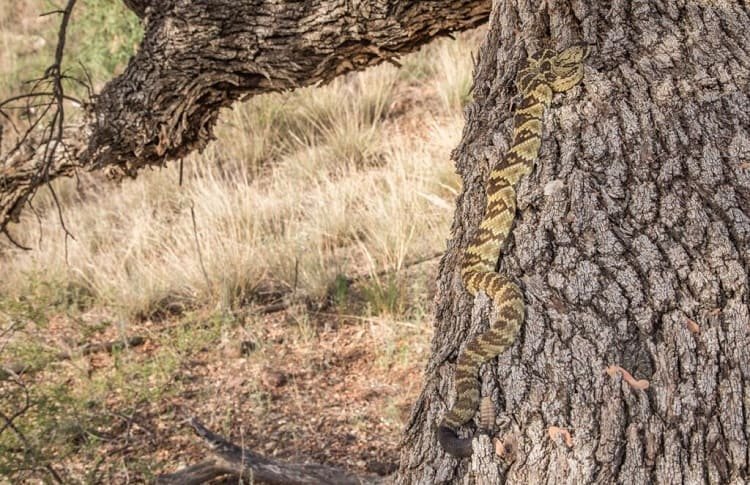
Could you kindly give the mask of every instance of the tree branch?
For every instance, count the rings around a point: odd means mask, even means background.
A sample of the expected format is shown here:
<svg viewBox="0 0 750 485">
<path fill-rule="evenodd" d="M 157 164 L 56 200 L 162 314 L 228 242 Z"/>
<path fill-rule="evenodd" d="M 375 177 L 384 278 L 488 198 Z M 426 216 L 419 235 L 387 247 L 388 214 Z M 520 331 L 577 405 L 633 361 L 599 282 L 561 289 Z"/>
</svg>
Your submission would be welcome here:
<svg viewBox="0 0 750 485">
<path fill-rule="evenodd" d="M 76 0 L 67 0 L 64 9 L 48 12 L 43 15 L 61 14 L 61 19 L 53 63 L 47 67 L 42 77 L 33 82 L 30 92 L 10 98 L 0 103 L 0 115 L 9 120 L 12 119 L 2 110 L 18 108 L 10 104 L 22 99 L 27 103 L 22 108 L 30 115 L 33 111 L 29 100 L 39 98 L 39 115 L 31 116 L 27 128 L 22 134 L 11 120 L 11 125 L 18 134 L 16 142 L 7 153 L 0 154 L 0 232 L 5 234 L 13 244 L 23 247 L 12 238 L 7 230 L 7 222 L 17 221 L 21 211 L 40 186 L 48 185 L 58 210 L 61 225 L 67 237 L 73 237 L 65 225 L 57 197 L 49 182 L 60 175 L 72 175 L 73 167 L 69 162 L 71 148 L 66 142 L 65 103 L 72 100 L 78 106 L 80 103 L 64 93 L 63 80 L 71 78 L 63 73 L 63 60 L 68 27 Z"/>
<path fill-rule="evenodd" d="M 181 158 L 194 150 L 204 148 L 213 138 L 213 130 L 220 109 L 249 96 L 328 82 L 337 76 L 388 61 L 418 48 L 434 38 L 478 26 L 487 20 L 491 7 L 490 0 L 441 0 L 419 1 L 373 0 L 366 2 L 347 2 L 340 0 L 317 0 L 306 2 L 288 2 L 280 0 L 256 0 L 238 3 L 227 0 L 204 0 L 193 2 L 160 1 L 149 6 L 145 37 L 124 73 L 108 83 L 87 109 L 87 117 L 83 125 L 75 127 L 74 142 L 64 156 L 48 144 L 45 138 L 29 142 L 31 148 L 0 169 L 0 230 L 17 219 L 21 210 L 40 183 L 33 175 L 39 165 L 40 151 L 54 161 L 45 168 L 45 181 L 61 176 L 70 176 L 77 167 L 92 170 L 107 169 L 108 174 L 134 176 L 145 166 L 162 166 L 169 160 Z M 125 0 L 137 13 L 147 2 Z"/>
</svg>

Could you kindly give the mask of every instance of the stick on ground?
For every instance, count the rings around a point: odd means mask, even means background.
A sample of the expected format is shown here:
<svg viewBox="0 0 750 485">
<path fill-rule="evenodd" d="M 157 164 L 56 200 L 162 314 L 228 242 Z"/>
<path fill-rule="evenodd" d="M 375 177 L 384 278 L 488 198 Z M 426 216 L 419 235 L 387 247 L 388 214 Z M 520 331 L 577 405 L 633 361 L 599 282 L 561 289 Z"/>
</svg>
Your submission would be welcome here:
<svg viewBox="0 0 750 485">
<path fill-rule="evenodd" d="M 298 485 L 353 485 L 382 483 L 383 478 L 375 476 L 360 476 L 336 467 L 310 463 L 291 463 L 264 457 L 230 442 L 223 437 L 211 431 L 195 418 L 191 417 L 189 422 L 195 433 L 208 445 L 213 458 L 170 474 L 161 475 L 156 482 L 160 484 L 198 484 L 223 476 L 239 479 L 244 477 L 257 482 L 273 484 Z"/>
</svg>

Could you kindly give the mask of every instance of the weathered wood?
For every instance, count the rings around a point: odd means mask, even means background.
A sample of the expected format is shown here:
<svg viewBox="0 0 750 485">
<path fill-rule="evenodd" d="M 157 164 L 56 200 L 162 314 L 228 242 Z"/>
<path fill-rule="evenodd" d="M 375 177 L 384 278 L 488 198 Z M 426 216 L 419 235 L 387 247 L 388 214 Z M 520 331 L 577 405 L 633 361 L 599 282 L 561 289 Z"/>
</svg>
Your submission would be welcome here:
<svg viewBox="0 0 750 485">
<path fill-rule="evenodd" d="M 84 159 L 95 166 L 115 164 L 130 174 L 142 166 L 180 157 L 207 144 L 220 109 L 245 96 L 327 82 L 339 75 L 393 59 L 449 32 L 471 28 L 486 20 L 490 6 L 487 1 L 384 1 L 352 2 L 340 0 L 321 0 L 305 2 L 289 2 L 277 0 L 257 0 L 238 3 L 221 0 L 205 0 L 190 2 L 166 1 L 153 5 L 149 14 L 144 41 L 124 73 L 106 86 L 94 105 L 96 121 Z"/>
<path fill-rule="evenodd" d="M 209 430 L 195 418 L 190 418 L 190 424 L 195 432 L 209 447 L 215 459 L 202 462 L 171 474 L 162 475 L 156 482 L 162 484 L 198 484 L 223 475 L 237 480 L 242 478 L 251 483 L 256 482 L 283 485 L 354 485 L 377 484 L 383 482 L 380 477 L 354 475 L 342 469 L 325 465 L 292 463 L 270 459 L 236 445 Z"/>
<path fill-rule="evenodd" d="M 396 59 L 437 37 L 472 28 L 485 22 L 491 9 L 489 0 L 369 1 L 323 0 L 296 2 L 280 0 L 250 0 L 242 2 L 218 0 L 144 2 L 134 0 L 125 3 L 144 18 L 145 36 L 137 52 L 122 74 L 107 84 L 90 105 L 86 122 L 76 130 L 73 146 L 64 154 L 61 146 L 43 178 L 38 176 L 45 143 L 41 139 L 30 144 L 31 149 L 0 167 L 0 231 L 19 214 L 29 195 L 40 185 L 59 176 L 70 176 L 76 169 L 105 170 L 113 176 L 130 175 L 147 166 L 158 166 L 203 148 L 213 139 L 213 129 L 220 110 L 241 98 L 272 91 L 280 91 L 327 82 L 339 75 Z"/>
<path fill-rule="evenodd" d="M 439 270 L 435 336 L 423 388 L 404 438 L 397 484 L 484 483 L 499 475 L 509 483 L 746 483 L 750 478 L 750 171 L 750 12 L 745 2 L 586 2 L 562 0 L 544 3 L 496 0 L 490 28 L 480 52 L 474 83 L 474 102 L 467 111 L 467 126 L 454 158 L 464 182 L 447 251 Z M 484 184 L 491 165 L 507 149 L 511 132 L 510 105 L 515 94 L 514 77 L 525 55 L 544 47 L 558 49 L 579 41 L 594 45 L 581 86 L 555 100 L 545 119 L 545 134 L 536 171 L 519 185 L 519 214 L 501 266 L 521 284 L 527 300 L 527 319 L 515 346 L 482 371 L 484 394 L 492 395 L 502 413 L 500 438 L 518 432 L 518 451 L 509 467 L 491 454 L 488 439 L 476 443 L 473 460 L 455 461 L 436 445 L 434 430 L 455 396 L 452 382 L 455 358 L 466 337 L 485 328 L 490 306 L 486 298 L 470 299 L 459 280 L 460 257 L 484 211 Z M 633 388 L 612 365 L 632 373 Z M 568 443 L 553 427 L 565 428 L 572 436 Z"/>
</svg>

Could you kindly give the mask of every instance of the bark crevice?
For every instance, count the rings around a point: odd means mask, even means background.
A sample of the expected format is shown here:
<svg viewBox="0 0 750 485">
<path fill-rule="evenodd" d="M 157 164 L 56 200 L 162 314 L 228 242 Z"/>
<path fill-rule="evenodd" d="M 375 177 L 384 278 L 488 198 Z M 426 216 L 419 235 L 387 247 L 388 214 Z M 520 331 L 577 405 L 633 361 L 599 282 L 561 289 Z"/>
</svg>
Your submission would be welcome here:
<svg viewBox="0 0 750 485">
<path fill-rule="evenodd" d="M 445 456 L 435 444 L 430 428 L 439 423 L 455 395 L 452 382 L 455 356 L 467 336 L 485 328 L 489 306 L 484 299 L 471 300 L 459 280 L 460 258 L 484 210 L 484 184 L 491 165 L 507 150 L 511 132 L 512 81 L 525 56 L 541 48 L 561 49 L 579 40 L 594 45 L 582 86 L 556 98 L 544 121 L 545 133 L 536 170 L 519 185 L 518 216 L 501 267 L 521 284 L 527 301 L 527 319 L 515 345 L 482 373 L 483 395 L 496 395 L 503 406 L 499 414 L 519 424 L 519 454 L 504 478 L 511 483 L 699 483 L 703 482 L 742 483 L 750 477 L 749 437 L 750 433 L 750 283 L 747 260 L 750 254 L 750 168 L 747 164 L 750 126 L 750 40 L 748 10 L 737 4 L 681 4 L 675 2 L 599 5 L 574 1 L 556 2 L 540 8 L 512 1 L 497 1 L 475 73 L 474 104 L 467 109 L 463 139 L 453 155 L 464 182 L 446 255 L 441 262 L 436 303 L 436 331 L 424 389 L 405 435 L 399 480 L 404 483 L 480 482 L 487 464 L 459 462 Z M 549 438 L 550 426 L 570 429 L 574 446 L 566 450 Z"/>
</svg>

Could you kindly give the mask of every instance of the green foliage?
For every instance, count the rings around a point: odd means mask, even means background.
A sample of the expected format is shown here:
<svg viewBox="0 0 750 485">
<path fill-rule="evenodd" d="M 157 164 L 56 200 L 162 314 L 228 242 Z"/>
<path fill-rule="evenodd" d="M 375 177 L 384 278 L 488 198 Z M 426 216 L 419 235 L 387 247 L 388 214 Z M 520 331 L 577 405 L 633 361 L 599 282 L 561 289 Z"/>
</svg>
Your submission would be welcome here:
<svg viewBox="0 0 750 485">
<path fill-rule="evenodd" d="M 376 276 L 363 287 L 362 292 L 368 308 L 373 315 L 386 315 L 394 317 L 398 317 L 404 315 L 408 308 L 408 295 L 403 280 L 397 276 L 389 274 L 382 279 Z"/>
<path fill-rule="evenodd" d="M 143 34 L 143 30 L 139 20 L 122 2 L 107 0 L 88 0 L 77 6 L 71 22 L 69 33 L 69 45 L 66 55 L 66 65 L 70 68 L 78 64 L 83 65 L 90 73 L 95 83 L 105 81 L 124 68 L 129 58 L 133 55 Z"/>
<path fill-rule="evenodd" d="M 42 368 L 55 359 L 55 353 L 45 346 L 38 342 L 30 340 L 24 340 L 11 343 L 4 348 L 1 356 L 0 365 L 9 367 L 0 367 L 0 381 L 7 379 L 11 375 L 9 369 L 13 369 L 12 372 L 16 372 L 33 373 Z"/>
<path fill-rule="evenodd" d="M 65 74 L 78 79 L 86 79 L 89 74 L 96 88 L 122 70 L 135 51 L 144 33 L 139 19 L 120 2 L 103 0 L 89 0 L 76 3 L 67 32 L 63 64 Z M 12 2 L 8 0 L 0 0 L 0 50 L 0 73 L 0 97 L 4 98 L 29 89 L 28 81 L 42 77 L 44 70 L 54 62 L 54 55 L 60 22 L 60 14 L 42 16 L 42 14 L 60 9 L 59 3 L 48 0 L 28 0 L 24 2 Z M 77 96 L 84 94 L 84 87 L 76 81 L 68 80 L 64 84 L 68 93 Z"/>
<path fill-rule="evenodd" d="M 349 289 L 351 282 L 349 278 L 342 274 L 337 274 L 331 286 L 329 294 L 330 293 L 333 304 L 338 308 L 345 306 L 348 300 L 350 290 Z"/>
<path fill-rule="evenodd" d="M 79 312 L 88 309 L 94 300 L 94 296 L 88 288 L 71 280 L 65 281 L 49 279 L 49 275 L 27 273 L 22 285 L 15 290 L 14 295 L 0 294 L 0 324 L 5 320 L 12 320 L 20 323 L 27 321 L 33 322 L 37 325 L 45 326 L 51 314 L 70 311 Z"/>
<path fill-rule="evenodd" d="M 139 41 L 143 36 L 143 29 L 138 18 L 120 2 L 113 2 L 109 0 L 86 0 L 81 6 L 82 8 L 74 13 L 69 32 L 71 49 L 67 52 L 69 66 L 80 62 L 90 72 L 95 82 L 107 80 L 116 72 L 122 70 L 135 51 Z"/>
<path fill-rule="evenodd" d="M 13 423 L 17 431 L 7 430 L 0 435 L 0 477 L 9 477 L 15 483 L 39 483 L 31 477 L 48 478 L 43 467 L 48 464 L 62 473 L 58 465 L 60 458 L 76 454 L 87 458 L 93 462 L 98 458 L 97 453 L 101 446 L 123 422 L 124 418 L 137 410 L 138 402 L 133 400 L 113 410 L 108 404 L 103 388 L 97 386 L 105 376 L 93 382 L 79 381 L 76 387 L 68 381 L 58 382 L 45 381 L 25 388 L 7 386 L 6 391 L 0 394 L 0 408 L 6 413 L 20 413 Z M 143 383 L 147 374 L 135 375 L 116 372 L 106 377 L 115 377 L 109 385 L 114 387 L 125 380 L 129 385 L 136 386 Z M 140 393 L 139 399 L 158 398 L 164 395 Z M 29 407 L 23 412 L 28 396 Z M 130 372 L 136 369 L 130 366 Z M 95 466 L 89 472 L 95 472 Z M 63 479 L 67 478 L 63 472 Z"/>
<path fill-rule="evenodd" d="M 78 363 L 72 367 L 66 365 L 65 379 L 50 379 L 49 375 L 59 364 L 51 351 L 35 341 L 25 339 L 15 342 L 4 351 L 3 358 L 11 358 L 29 364 L 36 372 L 23 380 L 46 376 L 25 387 L 0 380 L 0 410 L 8 416 L 22 411 L 28 401 L 29 407 L 13 421 L 20 434 L 7 429 L 0 433 L 0 477 L 10 477 L 18 483 L 33 481 L 23 468 L 42 470 L 45 464 L 55 465 L 61 458 L 75 454 L 87 458 L 92 462 L 100 458 L 98 453 L 105 441 L 111 441 L 129 416 L 145 412 L 154 403 L 162 402 L 179 394 L 183 389 L 181 371 L 186 361 L 207 348 L 218 345 L 223 329 L 234 321 L 219 313 L 204 319 L 190 315 L 179 325 L 163 333 L 153 344 L 157 351 L 147 357 L 130 349 L 112 351 L 113 365 L 88 374 L 82 369 L 80 373 L 74 369 L 86 365 Z M 130 471 L 138 470 L 145 476 L 150 475 L 149 463 L 129 464 Z M 105 472 L 93 467 L 88 472 L 92 483 L 100 481 L 102 476 L 93 479 L 93 474 Z M 42 472 L 32 477 L 46 476 Z"/>
</svg>

